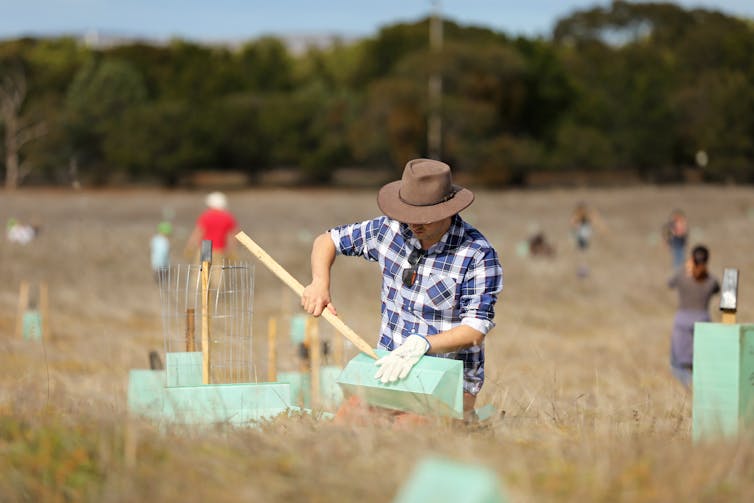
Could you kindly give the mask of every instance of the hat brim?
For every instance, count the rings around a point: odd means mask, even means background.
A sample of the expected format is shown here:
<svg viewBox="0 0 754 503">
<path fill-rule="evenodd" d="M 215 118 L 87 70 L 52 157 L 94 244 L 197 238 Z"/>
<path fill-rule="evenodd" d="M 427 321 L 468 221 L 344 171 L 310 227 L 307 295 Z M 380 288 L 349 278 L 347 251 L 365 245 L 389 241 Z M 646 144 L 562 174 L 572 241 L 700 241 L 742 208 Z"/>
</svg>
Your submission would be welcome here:
<svg viewBox="0 0 754 503">
<path fill-rule="evenodd" d="M 455 193 L 451 199 L 431 206 L 417 206 L 406 203 L 399 198 L 399 191 L 402 184 L 401 180 L 385 184 L 378 193 L 377 204 L 381 211 L 389 217 L 400 222 L 410 224 L 425 224 L 435 222 L 454 215 L 466 208 L 474 201 L 474 195 L 472 191 L 456 185 L 452 186 Z"/>
</svg>

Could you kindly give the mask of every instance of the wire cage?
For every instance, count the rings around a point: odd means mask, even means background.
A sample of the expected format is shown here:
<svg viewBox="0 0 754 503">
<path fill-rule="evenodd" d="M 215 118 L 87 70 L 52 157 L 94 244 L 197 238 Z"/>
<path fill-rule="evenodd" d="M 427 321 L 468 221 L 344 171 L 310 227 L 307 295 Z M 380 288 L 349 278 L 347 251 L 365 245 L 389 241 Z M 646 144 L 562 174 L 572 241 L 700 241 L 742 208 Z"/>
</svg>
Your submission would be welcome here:
<svg viewBox="0 0 754 503">
<path fill-rule="evenodd" d="M 203 351 L 202 342 L 204 327 L 202 294 L 207 294 L 207 327 L 210 357 L 210 382 L 214 384 L 252 382 L 254 375 L 252 355 L 253 283 L 253 264 L 233 262 L 211 265 L 206 286 L 202 283 L 201 264 L 176 264 L 160 271 L 159 282 L 165 353 L 196 352 Z"/>
</svg>

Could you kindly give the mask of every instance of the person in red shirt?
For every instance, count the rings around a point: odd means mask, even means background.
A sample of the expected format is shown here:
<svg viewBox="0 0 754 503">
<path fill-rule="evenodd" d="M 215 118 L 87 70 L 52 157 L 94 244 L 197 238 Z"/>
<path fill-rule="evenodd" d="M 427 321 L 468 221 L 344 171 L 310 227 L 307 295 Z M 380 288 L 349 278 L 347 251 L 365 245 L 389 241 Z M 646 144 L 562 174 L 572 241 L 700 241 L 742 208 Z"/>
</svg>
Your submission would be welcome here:
<svg viewBox="0 0 754 503">
<path fill-rule="evenodd" d="M 233 257 L 235 252 L 235 240 L 228 236 L 238 227 L 235 217 L 228 209 L 226 196 L 220 192 L 211 192 L 206 199 L 207 209 L 198 217 L 195 227 L 186 244 L 186 257 L 196 256 L 202 240 L 212 240 L 213 261 L 220 260 Z"/>
</svg>

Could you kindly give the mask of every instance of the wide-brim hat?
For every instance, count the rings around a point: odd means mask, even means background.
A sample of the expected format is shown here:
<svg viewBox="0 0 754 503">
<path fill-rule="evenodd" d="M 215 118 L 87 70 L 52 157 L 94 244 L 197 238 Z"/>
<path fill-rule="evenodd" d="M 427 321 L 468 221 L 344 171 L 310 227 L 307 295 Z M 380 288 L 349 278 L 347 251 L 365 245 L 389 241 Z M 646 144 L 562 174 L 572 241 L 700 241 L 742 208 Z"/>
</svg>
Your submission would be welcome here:
<svg viewBox="0 0 754 503">
<path fill-rule="evenodd" d="M 469 206 L 474 201 L 474 194 L 470 190 L 453 184 L 450 168 L 446 163 L 429 159 L 414 159 L 407 163 L 403 172 L 402 179 L 385 185 L 380 189 L 377 199 L 378 206 L 383 213 L 394 220 L 410 224 L 423 224 L 435 222 L 454 215 Z"/>
</svg>

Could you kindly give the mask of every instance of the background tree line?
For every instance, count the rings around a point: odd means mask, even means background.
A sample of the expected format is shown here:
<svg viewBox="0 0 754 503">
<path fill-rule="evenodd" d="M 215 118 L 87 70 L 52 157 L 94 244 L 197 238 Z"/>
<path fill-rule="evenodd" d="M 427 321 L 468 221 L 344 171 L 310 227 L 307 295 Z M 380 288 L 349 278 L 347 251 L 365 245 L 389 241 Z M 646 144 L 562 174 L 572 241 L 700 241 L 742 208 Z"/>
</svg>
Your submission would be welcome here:
<svg viewBox="0 0 754 503">
<path fill-rule="evenodd" d="M 307 183 L 329 183 L 338 168 L 401 170 L 407 158 L 427 156 L 428 80 L 433 71 L 442 74 L 442 158 L 466 176 L 490 186 L 524 182 L 529 172 L 611 171 L 632 170 L 647 180 L 680 180 L 691 166 L 709 180 L 754 181 L 754 22 L 706 10 L 686 10 L 670 3 L 630 3 L 617 1 L 606 7 L 580 11 L 558 21 L 550 38 L 512 38 L 506 34 L 445 20 L 442 51 L 430 50 L 427 21 L 386 26 L 372 37 L 292 54 L 281 39 L 265 36 L 235 48 L 203 45 L 179 39 L 164 45 L 133 43 L 97 49 L 70 38 L 8 40 L 0 42 L 0 123 L 6 187 L 27 183 L 156 183 L 173 185 L 196 170 L 243 171 L 253 179 L 279 167 L 294 167 Z"/>
</svg>

